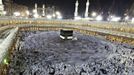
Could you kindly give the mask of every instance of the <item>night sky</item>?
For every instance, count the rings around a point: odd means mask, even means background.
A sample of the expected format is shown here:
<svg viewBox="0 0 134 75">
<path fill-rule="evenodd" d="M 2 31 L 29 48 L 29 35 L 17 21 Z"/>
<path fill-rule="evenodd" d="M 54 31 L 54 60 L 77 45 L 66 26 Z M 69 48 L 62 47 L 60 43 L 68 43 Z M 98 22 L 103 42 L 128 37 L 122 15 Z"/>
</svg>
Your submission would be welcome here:
<svg viewBox="0 0 134 75">
<path fill-rule="evenodd" d="M 106 16 L 107 14 L 108 16 L 108 12 L 112 13 L 118 16 L 123 16 L 124 13 L 129 9 L 130 9 L 131 6 L 134 2 L 134 0 L 90 0 L 89 14 L 90 13 L 93 11 L 100 13 L 104 13 L 102 14 Z M 34 7 L 34 4 L 37 3 L 38 3 L 39 7 L 43 6 L 41 5 L 44 4 L 47 6 L 55 6 L 57 10 L 61 11 L 64 17 L 68 18 L 72 18 L 74 14 L 74 12 L 75 4 L 76 0 L 14 0 L 14 2 L 18 4 L 22 4 L 28 6 L 30 10 L 31 8 L 31 11 Z M 79 14 L 80 16 L 84 16 L 85 9 L 86 5 L 86 0 L 79 0 Z"/>
</svg>

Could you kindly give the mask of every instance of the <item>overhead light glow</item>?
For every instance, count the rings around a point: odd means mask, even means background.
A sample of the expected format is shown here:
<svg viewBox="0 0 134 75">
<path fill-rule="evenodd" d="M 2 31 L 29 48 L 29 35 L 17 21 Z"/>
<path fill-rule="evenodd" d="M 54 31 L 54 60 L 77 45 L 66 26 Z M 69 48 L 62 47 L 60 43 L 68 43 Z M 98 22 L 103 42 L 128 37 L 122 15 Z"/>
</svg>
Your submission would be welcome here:
<svg viewBox="0 0 134 75">
<path fill-rule="evenodd" d="M 51 16 L 56 17 L 56 15 L 54 14 Z"/>
<path fill-rule="evenodd" d="M 58 11 L 57 10 L 56 15 L 60 15 L 62 14 Z"/>
<path fill-rule="evenodd" d="M 34 14 L 34 17 L 37 18 L 40 16 L 38 14 Z"/>
<path fill-rule="evenodd" d="M 2 13 L 5 15 L 8 13 L 5 11 Z"/>
<path fill-rule="evenodd" d="M 92 13 L 92 17 L 94 17 L 98 15 L 96 14 L 98 13 L 94 12 Z"/>
<path fill-rule="evenodd" d="M 132 18 L 132 23 L 134 23 L 134 18 Z"/>
<path fill-rule="evenodd" d="M 28 15 L 31 13 L 27 10 L 26 13 Z"/>
<path fill-rule="evenodd" d="M 18 12 L 14 12 L 15 17 L 16 16 L 20 16 L 20 13 Z"/>
<path fill-rule="evenodd" d="M 33 13 L 37 13 L 37 12 L 34 8 Z"/>
<path fill-rule="evenodd" d="M 102 21 L 103 19 L 104 18 L 100 15 L 96 17 L 97 22 L 98 21 Z"/>
<path fill-rule="evenodd" d="M 113 21 L 117 22 L 121 20 L 121 17 L 114 17 L 110 20 Z"/>
<path fill-rule="evenodd" d="M 129 16 L 127 16 L 126 15 L 125 20 L 129 20 Z"/>
<path fill-rule="evenodd" d="M 9 64 L 7 59 L 4 59 L 3 63 L 7 65 Z"/>
<path fill-rule="evenodd" d="M 52 19 L 52 15 L 47 15 L 47 17 L 46 15 L 47 19 Z"/>
<path fill-rule="evenodd" d="M 83 19 L 79 16 L 78 16 L 73 19 L 77 20 L 79 20 Z"/>
<path fill-rule="evenodd" d="M 60 15 L 56 17 L 58 18 L 56 19 L 60 19 L 64 18 Z"/>
</svg>

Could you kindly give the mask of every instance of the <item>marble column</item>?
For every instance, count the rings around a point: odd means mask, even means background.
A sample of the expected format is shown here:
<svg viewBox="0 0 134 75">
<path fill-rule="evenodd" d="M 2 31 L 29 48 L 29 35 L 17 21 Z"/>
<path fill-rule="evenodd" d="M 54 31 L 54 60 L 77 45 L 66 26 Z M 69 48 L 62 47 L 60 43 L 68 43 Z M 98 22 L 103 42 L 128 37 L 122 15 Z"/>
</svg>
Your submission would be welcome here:
<svg viewBox="0 0 134 75">
<path fill-rule="evenodd" d="M 35 5 L 35 14 L 38 14 L 37 9 L 38 11 L 37 2 Z"/>
<path fill-rule="evenodd" d="M 45 16 L 45 6 L 44 3 L 42 8 L 43 10 L 42 11 L 42 15 Z"/>
<path fill-rule="evenodd" d="M 88 18 L 88 14 L 89 6 L 90 2 L 89 4 L 89 0 L 87 0 L 85 13 L 85 18 Z"/>
<path fill-rule="evenodd" d="M 74 17 L 78 17 L 78 7 L 79 5 L 78 0 L 77 0 L 75 4 L 75 8 Z"/>
</svg>

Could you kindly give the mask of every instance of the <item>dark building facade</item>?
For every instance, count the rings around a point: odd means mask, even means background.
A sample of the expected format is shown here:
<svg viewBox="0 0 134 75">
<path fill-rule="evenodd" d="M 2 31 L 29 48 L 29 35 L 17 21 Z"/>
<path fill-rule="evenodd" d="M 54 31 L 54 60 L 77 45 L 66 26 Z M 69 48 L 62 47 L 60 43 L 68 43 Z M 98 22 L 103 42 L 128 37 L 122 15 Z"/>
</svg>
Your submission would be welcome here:
<svg viewBox="0 0 134 75">
<path fill-rule="evenodd" d="M 7 13 L 8 16 L 12 16 L 14 12 L 19 12 L 24 15 L 27 13 L 24 11 L 28 10 L 28 7 L 23 5 L 19 5 L 13 2 L 13 0 L 3 0 L 4 6 L 5 9 L 4 9 Z"/>
</svg>

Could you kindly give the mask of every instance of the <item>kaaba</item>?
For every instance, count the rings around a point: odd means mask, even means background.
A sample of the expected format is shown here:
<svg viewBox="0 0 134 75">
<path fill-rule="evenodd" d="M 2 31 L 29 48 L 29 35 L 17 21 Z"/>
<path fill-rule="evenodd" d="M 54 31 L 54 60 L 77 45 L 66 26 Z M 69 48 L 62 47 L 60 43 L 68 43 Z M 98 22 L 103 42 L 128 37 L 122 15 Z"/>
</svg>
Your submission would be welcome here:
<svg viewBox="0 0 134 75">
<path fill-rule="evenodd" d="M 73 30 L 60 30 L 60 38 L 68 40 L 68 39 L 72 39 L 73 37 Z"/>
</svg>

